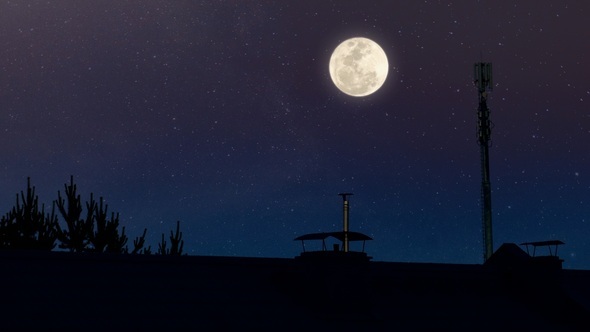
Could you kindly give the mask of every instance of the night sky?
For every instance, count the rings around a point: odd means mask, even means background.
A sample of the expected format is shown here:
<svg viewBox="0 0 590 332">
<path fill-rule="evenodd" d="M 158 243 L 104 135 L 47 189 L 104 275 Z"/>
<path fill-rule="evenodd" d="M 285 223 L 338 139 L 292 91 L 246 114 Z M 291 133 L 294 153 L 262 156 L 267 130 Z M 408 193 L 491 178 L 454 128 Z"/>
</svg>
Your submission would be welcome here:
<svg viewBox="0 0 590 332">
<path fill-rule="evenodd" d="M 342 199 L 336 194 L 351 191 L 350 228 L 375 238 L 365 248 L 377 261 L 456 263 L 481 263 L 483 254 L 480 196 L 481 181 L 479 148 L 476 138 L 478 97 L 473 82 L 474 62 L 493 62 L 494 86 L 488 101 L 494 125 L 490 152 L 494 245 L 556 239 L 567 243 L 559 249 L 566 268 L 590 269 L 590 22 L 590 4 L 586 1 L 242 1 L 157 1 L 1 0 L 0 9 L 0 214 L 13 207 L 16 193 L 24 189 L 29 176 L 42 202 L 49 206 L 72 174 L 84 200 L 91 194 L 105 197 L 111 211 L 118 212 L 130 239 L 149 229 L 147 242 L 156 248 L 162 232 L 168 233 L 180 219 L 187 254 L 294 258 L 302 248 L 293 238 L 308 233 L 342 229 Z M 389 73 L 384 86 L 373 95 L 356 99 L 339 91 L 329 77 L 328 62 L 335 47 L 349 37 L 368 37 L 381 45 L 389 59 Z"/>
</svg>

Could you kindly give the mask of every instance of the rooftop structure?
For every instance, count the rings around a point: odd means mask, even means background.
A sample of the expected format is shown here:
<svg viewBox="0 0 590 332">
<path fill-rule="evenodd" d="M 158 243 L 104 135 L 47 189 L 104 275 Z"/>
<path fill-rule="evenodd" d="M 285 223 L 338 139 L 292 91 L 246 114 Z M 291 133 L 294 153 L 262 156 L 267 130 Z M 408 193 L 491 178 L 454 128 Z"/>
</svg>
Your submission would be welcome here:
<svg viewBox="0 0 590 332">
<path fill-rule="evenodd" d="M 335 232 L 327 232 L 306 234 L 293 239 L 302 242 L 303 252 L 295 258 L 306 259 L 318 259 L 322 260 L 326 259 L 344 261 L 368 261 L 373 258 L 364 253 L 366 240 L 372 240 L 372 238 L 362 233 L 349 231 L 349 207 L 348 196 L 354 195 L 351 193 L 341 193 L 343 200 L 343 230 Z M 305 242 L 310 240 L 321 241 L 321 249 L 313 251 L 306 251 Z M 326 245 L 326 239 L 331 237 L 340 241 L 342 245 L 334 244 L 332 250 L 329 250 Z M 350 242 L 362 241 L 362 251 L 354 251 L 350 250 Z"/>
</svg>

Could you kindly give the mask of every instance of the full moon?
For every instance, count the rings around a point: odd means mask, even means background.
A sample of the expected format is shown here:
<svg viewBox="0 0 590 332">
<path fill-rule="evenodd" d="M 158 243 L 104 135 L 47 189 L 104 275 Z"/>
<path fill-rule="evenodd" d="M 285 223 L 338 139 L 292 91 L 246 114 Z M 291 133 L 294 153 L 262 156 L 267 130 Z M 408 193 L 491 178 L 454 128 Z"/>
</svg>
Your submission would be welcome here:
<svg viewBox="0 0 590 332">
<path fill-rule="evenodd" d="M 347 40 L 338 45 L 332 54 L 329 65 L 329 70 L 331 78 L 337 88 L 346 94 L 356 97 L 361 97 L 369 95 L 378 90 L 384 83 L 388 73 L 388 59 L 383 49 L 376 43 L 369 39 L 361 37 L 356 37 Z"/>
</svg>

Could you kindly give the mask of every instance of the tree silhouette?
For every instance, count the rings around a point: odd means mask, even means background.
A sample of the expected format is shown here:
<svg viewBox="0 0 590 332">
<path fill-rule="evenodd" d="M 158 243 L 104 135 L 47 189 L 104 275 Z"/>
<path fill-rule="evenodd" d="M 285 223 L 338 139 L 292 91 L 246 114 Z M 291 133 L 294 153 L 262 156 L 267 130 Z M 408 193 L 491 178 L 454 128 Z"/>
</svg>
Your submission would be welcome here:
<svg viewBox="0 0 590 332">
<path fill-rule="evenodd" d="M 110 219 L 107 219 L 108 212 L 107 211 L 109 206 L 103 203 L 103 198 L 100 197 L 98 206 L 91 196 L 91 201 L 87 203 L 88 209 L 92 209 L 94 212 L 94 223 L 96 227 L 89 235 L 89 241 L 93 247 L 91 251 L 99 252 L 122 253 L 126 251 L 124 247 L 128 240 L 127 236 L 125 234 L 125 228 L 123 227 L 120 235 L 118 230 L 119 224 L 119 214 L 112 213 Z"/>
<path fill-rule="evenodd" d="M 162 255 L 182 255 L 184 241 L 182 239 L 182 232 L 180 232 L 180 221 L 177 221 L 176 233 L 170 232 L 170 238 L 171 248 L 169 249 L 167 248 L 167 244 L 164 237 L 164 234 L 162 234 L 162 240 L 159 246 L 158 253 Z"/>
<path fill-rule="evenodd" d="M 89 199 L 85 204 L 85 212 L 72 175 L 69 183 L 64 184 L 64 192 L 58 191 L 58 198 L 53 202 L 51 213 L 45 213 L 44 204 L 39 208 L 38 198 L 35 194 L 35 187 L 30 186 L 30 178 L 27 178 L 27 189 L 16 195 L 16 204 L 5 216 L 0 217 L 0 249 L 32 249 L 53 250 L 59 241 L 59 248 L 66 249 L 72 252 L 129 253 L 128 242 L 124 226 L 119 232 L 119 213 L 108 213 L 108 206 L 102 196 L 97 203 L 92 192 Z M 159 245 L 158 253 L 164 255 L 182 255 L 184 242 L 177 221 L 176 233 L 170 232 L 170 247 L 169 249 L 162 233 L 162 241 Z M 151 254 L 151 246 L 145 247 L 145 239 L 148 229 L 144 229 L 143 234 L 134 239 L 131 254 Z M 65 228 L 61 225 L 55 212 L 55 207 L 65 222 Z"/>
<path fill-rule="evenodd" d="M 57 218 L 53 208 L 50 214 L 45 214 L 44 204 L 39 211 L 38 197 L 35 193 L 35 187 L 31 187 L 30 182 L 30 178 L 27 178 L 27 186 L 26 193 L 21 191 L 20 196 L 16 194 L 16 204 L 6 215 L 0 219 L 0 248 L 23 249 L 50 250 L 54 249 L 57 236 L 56 230 Z"/>
<path fill-rule="evenodd" d="M 80 195 L 77 194 L 77 188 L 73 181 L 73 176 L 71 176 L 70 185 L 65 184 L 65 198 L 63 198 L 60 191 L 58 191 L 58 198 L 55 202 L 62 217 L 68 227 L 64 230 L 58 222 L 57 227 L 57 231 L 58 239 L 61 243 L 59 248 L 68 249 L 73 252 L 81 252 L 87 250 L 90 240 L 89 234 L 92 233 L 93 221 L 93 216 L 96 206 L 91 193 L 91 201 L 86 203 L 87 211 L 85 219 L 81 218 L 83 210 Z"/>
<path fill-rule="evenodd" d="M 75 252 L 82 252 L 84 251 L 95 252 L 123 253 L 127 252 L 126 244 L 128 240 L 124 226 L 119 234 L 119 214 L 111 213 L 110 218 L 108 216 L 108 205 L 104 203 L 104 198 L 100 196 L 98 204 L 95 200 L 93 194 L 90 194 L 90 199 L 85 203 L 86 209 L 85 219 L 81 218 L 83 212 L 81 198 L 77 192 L 77 188 L 71 175 L 70 185 L 64 184 L 65 199 L 58 190 L 58 198 L 56 204 L 68 228 L 64 229 L 57 223 L 58 234 L 58 238 L 61 243 L 59 247 Z"/>
</svg>

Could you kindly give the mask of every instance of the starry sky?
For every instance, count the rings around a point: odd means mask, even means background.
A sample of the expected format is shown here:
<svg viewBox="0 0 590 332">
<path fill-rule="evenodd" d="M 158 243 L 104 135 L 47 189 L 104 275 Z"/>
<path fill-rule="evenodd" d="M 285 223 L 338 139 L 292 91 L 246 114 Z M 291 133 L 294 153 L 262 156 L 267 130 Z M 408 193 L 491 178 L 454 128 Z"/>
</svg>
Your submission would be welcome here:
<svg viewBox="0 0 590 332">
<path fill-rule="evenodd" d="M 493 62 L 494 85 L 488 101 L 494 126 L 490 151 L 494 244 L 557 239 L 566 243 L 559 252 L 566 268 L 590 269 L 590 85 L 589 2 L 583 1 L 518 0 L 514 1 L 158 1 L 1 0 L 0 9 L 0 213 L 5 213 L 14 205 L 16 193 L 24 189 L 29 176 L 42 202 L 49 206 L 72 174 L 84 200 L 92 193 L 105 198 L 111 211 L 118 212 L 130 239 L 148 229 L 147 242 L 156 248 L 162 232 L 168 233 L 180 220 L 187 254 L 266 257 L 295 257 L 302 248 L 293 238 L 308 233 L 342 229 L 342 199 L 336 194 L 351 191 L 350 228 L 373 237 L 365 249 L 377 261 L 481 264 L 483 255 L 480 196 L 481 181 L 479 148 L 476 138 L 478 97 L 473 82 L 474 62 Z M 344 39 L 361 36 L 379 43 L 388 56 L 390 69 L 385 84 L 374 94 L 360 99 L 343 94 L 332 83 L 327 67 L 332 52 Z"/>
</svg>

